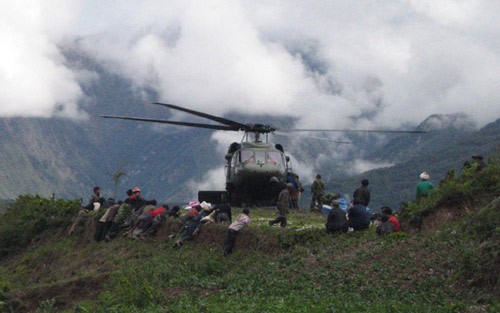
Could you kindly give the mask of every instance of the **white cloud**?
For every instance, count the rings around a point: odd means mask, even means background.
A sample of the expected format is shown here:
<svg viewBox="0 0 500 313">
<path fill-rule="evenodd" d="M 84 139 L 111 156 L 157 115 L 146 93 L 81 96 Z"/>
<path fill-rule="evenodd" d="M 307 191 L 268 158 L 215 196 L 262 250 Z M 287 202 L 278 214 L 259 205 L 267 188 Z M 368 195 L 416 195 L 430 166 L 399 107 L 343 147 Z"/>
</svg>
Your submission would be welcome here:
<svg viewBox="0 0 500 313">
<path fill-rule="evenodd" d="M 353 175 L 360 174 L 367 171 L 374 169 L 393 166 L 395 164 L 388 162 L 374 162 L 362 159 L 356 159 L 355 161 L 349 162 L 347 167 L 345 167 L 349 169 L 349 174 Z"/>
<path fill-rule="evenodd" d="M 201 177 L 188 181 L 187 185 L 190 191 L 191 195 L 190 194 L 191 199 L 198 199 L 198 191 L 208 191 L 213 190 L 211 191 L 217 190 L 221 191 L 225 190 L 225 181 L 224 166 L 223 166 L 210 170 Z"/>
<path fill-rule="evenodd" d="M 163 100 L 218 114 L 233 112 L 256 114 L 289 115 L 298 118 L 298 127 L 396 128 L 409 123 L 416 124 L 431 114 L 465 112 L 481 125 L 500 117 L 498 78 L 500 71 L 498 1 L 476 0 L 338 1 L 227 1 L 220 0 L 167 2 L 155 0 L 135 1 L 47 1 L 27 1 L 2 1 L 0 34 L 6 38 L 0 50 L 0 115 L 23 114 L 49 116 L 59 109 L 63 115 L 72 116 L 78 113 L 77 102 L 83 95 L 78 82 L 80 75 L 67 68 L 58 47 L 78 37 L 79 46 L 113 71 L 131 79 L 136 88 L 154 88 Z M 354 121 L 350 117 L 363 117 Z"/>
<path fill-rule="evenodd" d="M 0 116 L 42 116 L 47 117 L 55 115 L 74 117 L 81 115 L 77 102 L 84 95 L 77 80 L 77 73 L 66 67 L 64 58 L 56 43 L 63 39 L 71 25 L 77 7 L 74 3 L 63 1 L 31 1 L 6 0 L 0 3 L 0 37 L 2 41 L 0 48 Z"/>
</svg>

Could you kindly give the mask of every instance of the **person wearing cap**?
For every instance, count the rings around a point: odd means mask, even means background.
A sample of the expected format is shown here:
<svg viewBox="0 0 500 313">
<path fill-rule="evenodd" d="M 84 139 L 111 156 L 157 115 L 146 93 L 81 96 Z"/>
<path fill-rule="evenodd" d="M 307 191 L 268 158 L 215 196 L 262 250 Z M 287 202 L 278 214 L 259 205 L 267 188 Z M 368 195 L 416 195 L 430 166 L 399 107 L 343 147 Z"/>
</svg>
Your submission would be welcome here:
<svg viewBox="0 0 500 313">
<path fill-rule="evenodd" d="M 430 182 L 428 181 L 429 179 L 429 175 L 427 172 L 423 172 L 419 175 L 421 180 L 418 184 L 416 188 L 416 199 L 424 198 L 428 196 L 430 192 L 430 191 L 434 189 L 434 185 Z"/>
<path fill-rule="evenodd" d="M 323 208 L 323 195 L 325 191 L 325 187 L 323 182 L 321 180 L 321 176 L 319 173 L 316 177 L 316 179 L 311 186 L 312 201 L 311 202 L 310 209 L 313 210 L 315 209 L 316 202 L 318 203 L 320 210 Z"/>
<path fill-rule="evenodd" d="M 155 199 L 151 200 L 145 200 L 141 193 L 141 189 L 138 187 L 134 187 L 132 191 L 133 193 L 125 202 L 129 204 L 132 208 L 134 212 L 138 210 L 142 207 L 146 205 L 152 205 L 156 206 L 157 205 L 157 201 Z"/>
<path fill-rule="evenodd" d="M 249 216 L 249 212 L 248 208 L 244 208 L 242 213 L 237 218 L 235 222 L 231 223 L 227 230 L 225 239 L 223 245 L 223 251 L 224 257 L 231 253 L 236 239 L 237 234 L 247 225 L 251 224 L 251 220 Z"/>
<path fill-rule="evenodd" d="M 348 222 L 346 217 L 346 213 L 340 208 L 340 203 L 336 200 L 332 200 L 332 208 L 329 213 L 326 225 L 325 223 L 327 233 L 331 234 L 343 232 L 346 233 L 348 230 Z"/>
<path fill-rule="evenodd" d="M 286 217 L 289 212 L 291 202 L 290 193 L 290 192 L 293 187 L 292 183 L 287 183 L 284 188 L 280 193 L 278 197 L 277 206 L 279 213 L 279 217 L 269 222 L 269 225 L 272 226 L 277 223 L 280 223 L 281 228 L 282 227 L 286 227 L 287 223 Z"/>
</svg>

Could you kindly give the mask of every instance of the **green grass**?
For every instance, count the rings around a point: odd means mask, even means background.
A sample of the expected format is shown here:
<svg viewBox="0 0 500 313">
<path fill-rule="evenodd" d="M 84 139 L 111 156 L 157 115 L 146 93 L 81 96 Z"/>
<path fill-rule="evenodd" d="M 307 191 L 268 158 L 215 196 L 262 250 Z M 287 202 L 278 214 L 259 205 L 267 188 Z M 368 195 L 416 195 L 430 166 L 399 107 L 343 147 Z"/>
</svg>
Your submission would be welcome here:
<svg viewBox="0 0 500 313">
<path fill-rule="evenodd" d="M 121 237 L 109 242 L 96 243 L 92 239 L 92 230 L 81 229 L 75 236 L 66 236 L 65 231 L 68 225 L 57 218 L 43 217 L 45 229 L 31 228 L 37 231 L 28 245 L 11 249 L 9 254 L 0 259 L 0 306 L 4 311 L 21 312 L 38 308 L 38 312 L 53 312 L 61 309 L 67 312 L 361 312 L 492 312 L 500 310 L 499 302 L 498 273 L 498 208 L 494 203 L 462 220 L 448 223 L 434 230 L 410 235 L 400 233 L 378 238 L 373 227 L 366 231 L 330 236 L 324 232 L 325 215 L 294 210 L 289 217 L 289 228 L 268 227 L 268 221 L 278 215 L 276 210 L 252 209 L 250 215 L 254 222 L 239 235 L 232 255 L 223 258 L 221 247 L 227 225 L 205 226 L 199 236 L 178 249 L 164 239 L 175 227 L 175 222 L 169 222 L 156 238 L 146 241 L 132 241 Z M 30 204 L 58 204 L 51 212 L 57 216 L 65 216 L 74 203 L 46 202 L 36 197 L 22 200 Z M 24 225 L 36 225 L 37 219 L 25 212 Z M 235 218 L 242 210 L 236 209 L 233 214 Z"/>
</svg>

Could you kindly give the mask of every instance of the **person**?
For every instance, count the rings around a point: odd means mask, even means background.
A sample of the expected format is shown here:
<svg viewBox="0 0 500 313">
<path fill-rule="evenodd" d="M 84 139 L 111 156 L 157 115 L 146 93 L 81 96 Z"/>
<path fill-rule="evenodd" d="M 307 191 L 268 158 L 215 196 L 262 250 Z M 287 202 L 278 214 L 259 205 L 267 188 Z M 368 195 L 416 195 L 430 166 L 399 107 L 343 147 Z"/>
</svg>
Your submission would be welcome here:
<svg viewBox="0 0 500 313">
<path fill-rule="evenodd" d="M 222 194 L 221 197 L 221 203 L 217 204 L 215 207 L 217 210 L 215 221 L 218 223 L 226 222 L 229 224 L 233 223 L 232 222 L 232 218 L 231 207 L 227 200 L 227 198 L 226 194 Z"/>
<path fill-rule="evenodd" d="M 202 224 L 201 221 L 203 218 L 211 213 L 211 208 L 202 209 L 202 210 L 195 218 L 190 221 L 186 227 L 177 232 L 173 237 L 171 236 L 167 239 L 172 239 L 178 234 L 180 234 L 180 238 L 174 243 L 173 248 L 180 248 L 186 241 L 190 240 L 199 233 Z M 197 206 L 201 208 L 201 206 Z"/>
<path fill-rule="evenodd" d="M 313 210 L 315 209 L 316 203 L 317 202 L 321 211 L 323 204 L 323 196 L 325 189 L 324 183 L 321 180 L 321 175 L 317 173 L 316 179 L 311 186 L 312 201 L 311 202 L 310 209 Z"/>
<path fill-rule="evenodd" d="M 335 197 L 337 198 L 335 200 L 339 202 L 339 206 L 347 215 L 348 211 L 349 205 L 345 198 L 344 198 L 339 194 L 338 193 Z"/>
<path fill-rule="evenodd" d="M 296 210 L 300 209 L 298 204 L 301 197 L 301 194 L 304 190 L 297 174 L 292 174 L 292 175 L 296 184 L 296 189 L 292 190 L 291 194 L 292 208 Z"/>
<path fill-rule="evenodd" d="M 428 181 L 430 177 L 428 173 L 424 171 L 420 174 L 420 178 L 421 180 L 418 184 L 416 188 L 416 199 L 419 199 L 427 197 L 432 190 L 434 189 L 434 185 L 430 182 Z"/>
<path fill-rule="evenodd" d="M 396 232 L 396 229 L 394 224 L 389 222 L 389 215 L 385 214 L 382 214 L 381 220 L 381 224 L 377 226 L 376 233 L 380 236 L 385 235 Z"/>
<path fill-rule="evenodd" d="M 280 193 L 278 197 L 277 206 L 279 213 L 279 217 L 274 220 L 270 221 L 269 220 L 269 225 L 272 226 L 277 223 L 280 223 L 281 228 L 282 227 L 286 227 L 287 223 L 286 217 L 289 212 L 290 204 L 290 191 L 293 187 L 292 183 L 287 183 L 285 187 Z"/>
<path fill-rule="evenodd" d="M 128 230 L 134 228 L 134 225 L 137 220 L 144 212 L 145 208 L 148 208 L 147 211 L 148 212 L 155 209 L 156 204 L 157 206 L 157 201 L 153 199 L 154 200 L 146 200 L 141 194 L 140 188 L 136 187 L 133 190 L 133 196 L 126 200 L 129 200 L 128 204 L 132 209 L 131 213 L 124 223 L 128 226 Z"/>
<path fill-rule="evenodd" d="M 201 205 L 198 204 L 190 208 L 187 213 L 182 216 L 179 222 L 179 225 L 182 226 L 186 224 L 193 219 L 195 219 L 200 213 L 200 212 L 202 209 Z"/>
<path fill-rule="evenodd" d="M 287 174 L 287 183 L 288 183 L 292 184 L 292 188 L 290 191 L 290 200 L 291 202 L 290 207 L 291 209 L 295 209 L 292 196 L 293 195 L 297 192 L 298 192 L 298 184 L 293 173 L 289 172 Z"/>
<path fill-rule="evenodd" d="M 173 218 L 179 218 L 180 216 L 180 212 L 179 214 L 180 207 L 177 205 L 175 205 L 174 207 L 167 211 L 167 216 Z"/>
<path fill-rule="evenodd" d="M 328 214 L 327 223 L 325 224 L 327 233 L 331 234 L 339 232 L 344 232 L 345 234 L 348 230 L 348 226 L 349 224 L 346 217 L 346 213 L 339 207 L 339 202 L 333 199 L 332 204 L 332 208 Z"/>
<path fill-rule="evenodd" d="M 118 201 L 118 203 L 116 203 L 110 206 L 99 220 L 96 226 L 95 240 L 97 241 L 101 241 L 105 239 L 112 225 L 114 219 L 122 202 L 123 201 Z"/>
<path fill-rule="evenodd" d="M 162 207 L 158 208 L 154 205 L 146 205 L 139 210 L 137 210 L 131 217 L 128 222 L 129 227 L 124 235 L 125 237 L 133 238 L 134 231 L 138 228 L 139 225 L 142 225 L 141 229 L 145 229 L 150 226 L 154 218 L 154 215 L 159 215 L 167 210 Z M 149 213 L 154 212 L 153 214 Z"/>
<path fill-rule="evenodd" d="M 90 198 L 88 203 L 84 208 L 88 211 L 95 210 L 97 211 L 105 201 L 105 200 L 101 195 L 100 187 L 97 186 L 93 188 L 93 193 Z"/>
<path fill-rule="evenodd" d="M 132 208 L 129 204 L 134 197 L 132 189 L 126 191 L 127 197 L 123 202 L 119 201 L 118 207 L 113 209 L 109 214 L 112 214 L 111 223 L 104 237 L 105 241 L 110 241 L 116 237 L 120 231 L 124 223 L 132 213 Z"/>
<path fill-rule="evenodd" d="M 223 245 L 223 252 L 224 256 L 229 255 L 232 251 L 237 235 L 245 226 L 250 224 L 251 220 L 249 216 L 249 212 L 248 208 L 244 208 L 242 213 L 238 216 L 236 221 L 232 223 L 228 228 L 225 239 Z"/>
<path fill-rule="evenodd" d="M 101 206 L 105 201 L 105 200 L 101 195 L 100 191 L 100 187 L 97 186 L 93 188 L 93 193 L 89 200 L 88 204 L 81 209 L 78 213 L 73 223 L 68 232 L 68 236 L 74 233 L 76 228 L 80 222 L 83 218 L 85 216 L 91 211 L 98 211 L 101 207 Z"/>
<path fill-rule="evenodd" d="M 353 201 L 355 201 L 366 208 L 368 205 L 370 201 L 370 192 L 368 188 L 369 183 L 368 179 L 363 179 L 361 182 L 361 186 L 354 192 L 353 197 Z"/>
<path fill-rule="evenodd" d="M 129 231 L 128 236 L 133 239 L 139 238 L 145 238 L 145 237 L 154 235 L 156 233 L 158 225 L 166 219 L 165 215 L 171 210 L 167 204 L 164 204 L 158 208 L 155 208 L 151 210 L 146 210 L 148 206 L 145 207 L 143 212 L 135 224 L 134 228 Z"/>
<path fill-rule="evenodd" d="M 128 198 L 125 202 L 129 204 L 133 209 L 134 213 L 136 211 L 145 205 L 155 205 L 157 204 L 156 200 L 145 200 L 141 193 L 141 189 L 138 187 L 136 187 L 132 189 L 133 195 Z"/>
<path fill-rule="evenodd" d="M 365 207 L 355 200 L 352 207 L 348 210 L 349 223 L 349 227 L 353 228 L 355 231 L 367 229 L 368 228 L 370 224 L 370 220 Z"/>
<path fill-rule="evenodd" d="M 401 227 L 399 222 L 397 218 L 391 214 L 393 213 L 391 208 L 386 206 L 381 208 L 381 211 L 383 215 L 387 215 L 388 217 L 388 222 L 394 225 L 396 233 L 401 231 Z"/>
</svg>

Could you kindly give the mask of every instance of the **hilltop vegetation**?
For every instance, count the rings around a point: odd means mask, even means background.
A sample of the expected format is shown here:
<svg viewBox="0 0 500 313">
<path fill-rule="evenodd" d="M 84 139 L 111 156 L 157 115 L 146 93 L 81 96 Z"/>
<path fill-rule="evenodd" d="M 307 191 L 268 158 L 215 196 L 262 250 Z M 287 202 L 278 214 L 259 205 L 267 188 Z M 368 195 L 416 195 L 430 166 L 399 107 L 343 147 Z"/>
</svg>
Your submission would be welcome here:
<svg viewBox="0 0 500 313">
<path fill-rule="evenodd" d="M 199 236 L 178 250 L 164 239 L 178 227 L 175 221 L 166 223 L 157 236 L 149 241 L 132 241 L 120 238 L 110 242 L 93 243 L 91 229 L 82 228 L 73 236 L 66 235 L 70 215 L 78 211 L 78 202 L 23 196 L 14 203 L 0 221 L 3 254 L 0 258 L 0 305 L 5 312 L 37 311 L 44 312 L 64 311 L 69 312 L 295 312 L 494 312 L 500 309 L 499 260 L 500 219 L 498 215 L 500 202 L 500 162 L 494 159 L 482 173 L 472 170 L 458 175 L 422 201 L 411 201 L 400 215 L 405 232 L 378 239 L 372 228 L 367 231 L 331 236 L 325 234 L 323 227 L 325 216 L 303 212 L 292 212 L 288 229 L 271 228 L 265 224 L 276 212 L 268 210 L 251 210 L 253 224 L 238 236 L 234 254 L 226 258 L 222 257 L 221 246 L 226 227 L 222 225 L 207 225 Z M 10 240 L 16 243 L 4 247 Z"/>
</svg>

